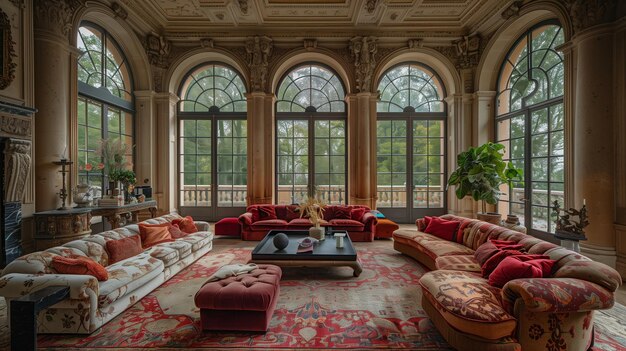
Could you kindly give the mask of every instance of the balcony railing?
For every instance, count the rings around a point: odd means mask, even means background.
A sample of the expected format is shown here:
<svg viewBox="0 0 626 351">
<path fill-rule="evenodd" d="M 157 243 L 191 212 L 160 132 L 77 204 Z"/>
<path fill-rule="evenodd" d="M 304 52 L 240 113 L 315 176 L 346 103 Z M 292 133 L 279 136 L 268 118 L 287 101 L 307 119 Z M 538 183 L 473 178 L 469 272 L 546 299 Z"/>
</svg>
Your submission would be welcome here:
<svg viewBox="0 0 626 351">
<path fill-rule="evenodd" d="M 377 185 L 377 207 L 388 208 L 392 207 L 397 208 L 407 207 L 407 195 L 406 186 L 402 185 Z M 418 185 L 413 188 L 413 206 L 416 208 L 424 208 L 428 207 L 432 208 L 439 207 L 443 207 L 443 187 L 435 186 Z"/>
<path fill-rule="evenodd" d="M 181 197 L 180 201 L 182 206 L 195 206 L 202 207 L 211 206 L 211 185 L 185 185 L 181 191 Z M 232 186 L 218 186 L 217 191 L 217 202 L 220 207 L 246 207 L 247 185 L 234 185 Z"/>
</svg>

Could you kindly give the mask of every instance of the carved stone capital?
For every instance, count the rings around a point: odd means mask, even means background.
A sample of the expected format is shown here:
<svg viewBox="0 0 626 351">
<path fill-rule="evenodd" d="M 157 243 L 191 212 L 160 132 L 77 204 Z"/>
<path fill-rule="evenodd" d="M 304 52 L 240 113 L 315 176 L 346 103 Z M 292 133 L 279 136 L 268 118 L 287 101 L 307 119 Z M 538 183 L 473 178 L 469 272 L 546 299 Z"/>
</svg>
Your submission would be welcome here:
<svg viewBox="0 0 626 351">
<path fill-rule="evenodd" d="M 36 29 L 40 29 L 69 39 L 69 35 L 72 28 L 72 24 L 74 15 L 80 8 L 84 6 L 85 0 L 38 0 L 34 2 L 34 15 L 35 19 L 34 23 Z"/>
<path fill-rule="evenodd" d="M 167 68 L 169 64 L 169 56 L 171 48 L 171 44 L 164 37 L 150 34 L 145 37 L 144 45 L 148 58 L 151 64 L 163 68 Z"/>
<path fill-rule="evenodd" d="M 362 37 L 358 36 L 350 39 L 349 50 L 352 56 L 356 75 L 356 92 L 366 92 L 370 91 L 373 72 L 376 65 L 376 55 L 378 50 L 377 43 L 377 38 L 373 37 Z"/>
<path fill-rule="evenodd" d="M 24 197 L 24 192 L 26 183 L 29 178 L 31 163 L 31 142 L 26 140 L 22 140 L 10 138 L 7 139 L 4 151 L 5 157 L 5 182 L 4 186 L 5 198 L 4 200 L 8 202 L 21 201 Z"/>
<path fill-rule="evenodd" d="M 263 91 L 266 84 L 269 58 L 272 53 L 273 47 L 273 40 L 266 36 L 256 36 L 252 37 L 248 37 L 245 43 L 245 47 L 247 59 L 247 63 L 250 69 L 251 87 L 251 91 Z"/>
<path fill-rule="evenodd" d="M 616 0 L 569 0 L 569 11 L 573 27 L 575 33 L 599 24 L 611 22 L 615 19 L 615 14 Z"/>
</svg>

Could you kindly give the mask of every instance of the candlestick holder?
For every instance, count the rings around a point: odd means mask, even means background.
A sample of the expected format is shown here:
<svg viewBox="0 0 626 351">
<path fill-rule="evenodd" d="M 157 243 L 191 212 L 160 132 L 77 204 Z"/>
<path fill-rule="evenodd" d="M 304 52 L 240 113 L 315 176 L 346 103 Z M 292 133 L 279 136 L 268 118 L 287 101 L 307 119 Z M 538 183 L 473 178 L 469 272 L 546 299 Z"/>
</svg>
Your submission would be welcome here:
<svg viewBox="0 0 626 351">
<path fill-rule="evenodd" d="M 64 158 L 61 158 L 60 161 L 54 161 L 53 164 L 61 166 L 61 170 L 58 172 L 62 173 L 62 188 L 59 193 L 59 195 L 62 201 L 62 206 L 57 210 L 67 210 L 70 208 L 66 206 L 66 201 L 68 194 L 66 183 L 66 173 L 69 173 L 71 170 L 71 166 L 73 162 Z"/>
</svg>

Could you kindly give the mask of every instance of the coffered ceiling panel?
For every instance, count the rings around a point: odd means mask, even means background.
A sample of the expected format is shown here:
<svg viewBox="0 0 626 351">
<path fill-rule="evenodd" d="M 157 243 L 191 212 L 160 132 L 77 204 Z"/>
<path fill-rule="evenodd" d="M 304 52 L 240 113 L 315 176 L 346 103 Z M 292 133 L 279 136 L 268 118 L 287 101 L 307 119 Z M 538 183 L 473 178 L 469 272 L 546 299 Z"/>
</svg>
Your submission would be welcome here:
<svg viewBox="0 0 626 351">
<path fill-rule="evenodd" d="M 353 32 L 372 33 L 376 32 L 389 36 L 400 36 L 414 35 L 419 32 L 427 33 L 444 32 L 452 36 L 469 34 L 481 30 L 481 26 L 489 19 L 497 18 L 504 9 L 511 4 L 512 0 L 304 0 L 127 0 L 121 0 L 122 4 L 133 14 L 152 26 L 154 31 L 172 37 L 184 37 L 186 33 L 193 36 L 199 33 L 214 34 L 219 36 L 248 35 L 253 32 L 261 32 L 267 34 L 279 31 L 285 36 L 302 36 L 304 30 L 308 36 L 312 31 L 322 33 L 348 33 Z"/>
</svg>

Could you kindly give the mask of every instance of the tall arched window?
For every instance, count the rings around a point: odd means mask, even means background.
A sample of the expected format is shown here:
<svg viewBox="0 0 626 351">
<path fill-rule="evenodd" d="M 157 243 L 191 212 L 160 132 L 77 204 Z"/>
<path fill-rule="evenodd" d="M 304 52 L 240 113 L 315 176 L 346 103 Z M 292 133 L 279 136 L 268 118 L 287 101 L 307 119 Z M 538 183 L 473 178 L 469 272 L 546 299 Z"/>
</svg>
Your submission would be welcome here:
<svg viewBox="0 0 626 351">
<path fill-rule="evenodd" d="M 105 139 L 113 140 L 120 139 L 127 147 L 126 162 L 132 166 L 134 155 L 134 108 L 132 92 L 132 78 L 125 56 L 109 33 L 95 24 L 85 22 L 79 27 L 77 39 L 77 47 L 82 52 L 78 60 L 78 163 L 79 182 L 89 183 L 97 189 L 102 188 L 106 174 L 97 167 L 103 160 L 96 153 L 100 140 Z"/>
<path fill-rule="evenodd" d="M 223 63 L 208 63 L 199 66 L 190 71 L 180 87 L 180 98 L 178 114 L 179 123 L 179 204 L 181 213 L 192 215 L 210 220 L 240 214 L 246 206 L 247 186 L 247 154 L 246 87 L 243 79 L 235 69 Z"/>
<path fill-rule="evenodd" d="M 378 196 L 377 205 L 388 217 L 401 222 L 410 222 L 425 215 L 437 215 L 445 213 L 445 128 L 445 105 L 442 99 L 446 94 L 440 79 L 429 67 L 418 63 L 404 63 L 393 67 L 386 71 L 379 82 L 380 100 L 377 107 L 377 187 Z"/>
<path fill-rule="evenodd" d="M 550 206 L 555 199 L 564 204 L 564 145 L 564 115 L 563 111 L 564 73 L 563 57 L 555 48 L 564 42 L 563 30 L 556 21 L 547 21 L 534 26 L 521 36 L 510 50 L 501 68 L 498 85 L 496 124 L 496 136 L 498 141 L 506 146 L 506 158 L 525 171 L 525 182 L 514 184 L 511 190 L 505 185 L 501 190 L 505 193 L 498 205 L 500 213 L 517 214 L 524 225 L 536 234 L 554 231 L 554 223 L 550 219 Z"/>
<path fill-rule="evenodd" d="M 276 115 L 277 160 L 276 165 L 276 193 L 277 203 L 284 204 L 298 203 L 309 194 L 315 194 L 327 202 L 334 204 L 345 203 L 347 186 L 346 165 L 347 161 L 346 146 L 346 121 L 345 90 L 341 81 L 331 69 L 319 64 L 304 64 L 293 69 L 281 79 L 277 92 Z"/>
</svg>

